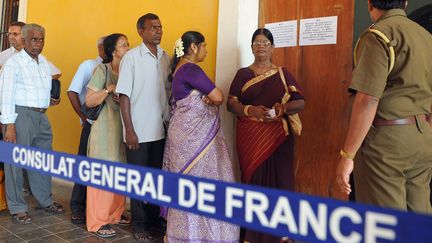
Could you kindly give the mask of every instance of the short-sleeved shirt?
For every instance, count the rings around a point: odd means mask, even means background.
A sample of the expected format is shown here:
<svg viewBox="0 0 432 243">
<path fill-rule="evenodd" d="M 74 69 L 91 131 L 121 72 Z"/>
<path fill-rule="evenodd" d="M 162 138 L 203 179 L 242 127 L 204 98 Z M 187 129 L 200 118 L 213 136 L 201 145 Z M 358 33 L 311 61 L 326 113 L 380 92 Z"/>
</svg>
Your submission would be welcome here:
<svg viewBox="0 0 432 243">
<path fill-rule="evenodd" d="M 363 34 L 359 42 L 359 46 L 356 54 L 357 58 L 350 89 L 380 98 L 376 116 L 389 120 L 398 119 L 420 114 L 425 114 L 430 113 L 432 102 L 432 35 L 419 25 L 407 18 L 405 12 L 400 9 L 392 9 L 383 15 L 371 28 L 376 29 L 384 33 L 390 40 L 395 50 L 395 64 L 390 74 L 388 74 L 389 68 L 389 49 L 383 40 L 375 34 L 370 32 Z"/>
<path fill-rule="evenodd" d="M 168 78 L 170 71 L 170 58 L 160 46 L 157 47 L 157 56 L 151 53 L 146 45 L 143 42 L 141 45 L 130 50 L 123 56 L 120 66 L 120 72 L 116 92 L 128 96 L 131 104 L 131 116 L 134 129 L 140 143 L 155 141 L 165 138 L 165 134 L 164 121 L 169 121 L 168 93 L 170 89 Z M 123 123 L 124 135 L 126 134 L 124 125 Z"/>
<path fill-rule="evenodd" d="M 14 123 L 18 115 L 15 110 L 16 105 L 20 106 L 40 108 L 48 108 L 50 104 L 50 93 L 52 81 L 50 73 L 50 67 L 47 60 L 41 55 L 38 56 L 38 61 L 29 56 L 27 52 L 23 48 L 23 50 L 9 58 L 3 67 L 0 73 L 1 95 L 1 109 L 0 122 L 4 124 L 10 124 Z"/>
<path fill-rule="evenodd" d="M 93 73 L 96 66 L 102 63 L 102 58 L 98 57 L 94 59 L 87 60 L 80 64 L 80 65 L 72 80 L 68 90 L 74 92 L 78 94 L 81 105 L 83 105 L 84 104 L 87 91 L 86 87 L 91 78 Z"/>
<path fill-rule="evenodd" d="M 189 95 L 192 90 L 197 90 L 206 95 L 215 89 L 215 85 L 208 77 L 205 73 L 198 65 L 191 63 L 187 63 L 179 67 L 175 74 L 172 84 L 172 94 L 175 100 L 179 100 L 184 98 Z"/>
</svg>

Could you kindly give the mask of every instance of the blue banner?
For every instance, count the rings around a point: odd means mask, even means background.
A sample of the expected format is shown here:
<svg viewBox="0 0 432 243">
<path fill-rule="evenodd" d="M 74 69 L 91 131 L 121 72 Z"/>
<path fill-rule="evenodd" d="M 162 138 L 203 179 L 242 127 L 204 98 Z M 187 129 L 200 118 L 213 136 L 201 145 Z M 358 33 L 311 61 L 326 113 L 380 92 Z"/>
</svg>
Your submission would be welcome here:
<svg viewBox="0 0 432 243">
<path fill-rule="evenodd" d="M 171 173 L 144 167 L 106 161 L 80 156 L 46 150 L 8 143 L 0 142 L 0 161 L 17 166 L 78 183 L 117 193 L 133 198 L 214 218 L 266 233 L 311 242 L 426 242 L 432 240 L 432 217 L 430 216 L 350 203 L 342 201 L 247 185 L 231 183 Z"/>
</svg>

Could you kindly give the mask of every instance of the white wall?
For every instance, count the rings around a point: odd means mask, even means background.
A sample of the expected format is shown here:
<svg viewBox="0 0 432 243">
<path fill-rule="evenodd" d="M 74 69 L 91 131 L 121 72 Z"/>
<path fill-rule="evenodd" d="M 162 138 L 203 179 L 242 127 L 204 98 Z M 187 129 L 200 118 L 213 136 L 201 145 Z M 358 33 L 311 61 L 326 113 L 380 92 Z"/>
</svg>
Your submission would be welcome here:
<svg viewBox="0 0 432 243">
<path fill-rule="evenodd" d="M 225 104 L 220 107 L 222 125 L 229 148 L 231 157 L 238 169 L 235 148 L 235 120 L 233 115 L 226 110 L 226 100 L 228 96 L 231 83 L 238 69 L 250 65 L 254 59 L 251 49 L 251 36 L 258 26 L 259 0 L 219 0 L 218 31 L 216 69 L 216 85 L 223 91 L 225 99 Z"/>
<path fill-rule="evenodd" d="M 27 0 L 20 0 L 19 5 L 18 17 L 18 21 L 20 21 L 26 23 L 27 15 Z"/>
</svg>

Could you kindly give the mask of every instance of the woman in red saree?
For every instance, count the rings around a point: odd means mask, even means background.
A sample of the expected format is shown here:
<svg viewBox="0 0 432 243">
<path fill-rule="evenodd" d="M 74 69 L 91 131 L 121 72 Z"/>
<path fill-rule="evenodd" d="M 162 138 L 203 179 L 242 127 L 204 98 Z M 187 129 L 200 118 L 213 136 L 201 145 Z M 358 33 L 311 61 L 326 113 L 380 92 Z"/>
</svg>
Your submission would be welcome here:
<svg viewBox="0 0 432 243">
<path fill-rule="evenodd" d="M 242 182 L 250 184 L 286 190 L 294 190 L 294 170 L 293 166 L 294 154 L 294 134 L 299 135 L 301 131 L 301 122 L 296 114 L 304 108 L 305 102 L 297 84 L 291 74 L 284 68 L 275 66 L 271 61 L 271 57 L 274 46 L 273 37 L 270 31 L 266 29 L 259 29 L 254 32 L 252 39 L 252 50 L 255 57 L 254 63 L 248 67 L 239 69 L 231 85 L 230 94 L 227 105 L 229 111 L 237 115 L 236 130 L 236 142 L 242 177 Z M 281 242 L 280 238 L 249 230 L 245 230 L 244 238 L 245 242 Z"/>
</svg>

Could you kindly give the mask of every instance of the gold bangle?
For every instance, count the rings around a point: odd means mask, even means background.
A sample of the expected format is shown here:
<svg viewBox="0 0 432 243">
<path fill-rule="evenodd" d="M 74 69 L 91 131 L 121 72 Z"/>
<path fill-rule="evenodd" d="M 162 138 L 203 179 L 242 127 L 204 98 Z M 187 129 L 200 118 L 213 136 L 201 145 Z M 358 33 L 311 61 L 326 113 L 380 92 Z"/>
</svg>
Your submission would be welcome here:
<svg viewBox="0 0 432 243">
<path fill-rule="evenodd" d="M 344 158 L 353 160 L 355 158 L 355 154 L 351 154 L 347 153 L 344 149 L 341 149 L 340 154 L 342 158 Z"/>
<path fill-rule="evenodd" d="M 248 114 L 248 109 L 252 106 L 250 105 L 246 105 L 243 110 L 243 111 L 246 116 L 250 116 L 249 112 Z"/>
</svg>

